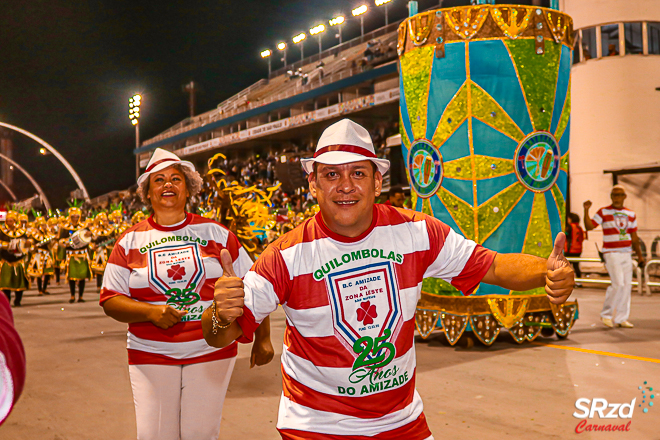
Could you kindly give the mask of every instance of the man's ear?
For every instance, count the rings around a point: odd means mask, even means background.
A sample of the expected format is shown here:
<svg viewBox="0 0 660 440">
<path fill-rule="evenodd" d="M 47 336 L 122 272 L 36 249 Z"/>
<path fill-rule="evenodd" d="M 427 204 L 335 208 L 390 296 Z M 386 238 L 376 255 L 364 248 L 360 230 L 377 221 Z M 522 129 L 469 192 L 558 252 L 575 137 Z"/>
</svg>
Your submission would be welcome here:
<svg viewBox="0 0 660 440">
<path fill-rule="evenodd" d="M 382 183 L 383 177 L 380 171 L 376 171 L 374 175 L 375 191 L 375 195 L 376 197 L 380 196 L 380 195 L 382 191 Z"/>
<path fill-rule="evenodd" d="M 313 172 L 308 175 L 309 190 L 311 195 L 315 198 L 317 197 L 316 186 L 316 177 L 314 172 Z"/>
</svg>

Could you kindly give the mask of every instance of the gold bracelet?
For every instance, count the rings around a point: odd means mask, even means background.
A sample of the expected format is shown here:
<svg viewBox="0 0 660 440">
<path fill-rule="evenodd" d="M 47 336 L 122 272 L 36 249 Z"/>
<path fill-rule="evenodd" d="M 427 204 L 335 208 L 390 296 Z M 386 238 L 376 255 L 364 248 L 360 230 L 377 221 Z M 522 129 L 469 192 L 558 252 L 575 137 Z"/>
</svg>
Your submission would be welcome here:
<svg viewBox="0 0 660 440">
<path fill-rule="evenodd" d="M 231 326 L 232 322 L 230 322 L 224 325 L 221 325 L 217 317 L 216 312 L 216 303 L 214 299 L 211 306 L 212 308 L 212 331 L 213 335 L 217 335 L 218 329 L 225 329 Z"/>
</svg>

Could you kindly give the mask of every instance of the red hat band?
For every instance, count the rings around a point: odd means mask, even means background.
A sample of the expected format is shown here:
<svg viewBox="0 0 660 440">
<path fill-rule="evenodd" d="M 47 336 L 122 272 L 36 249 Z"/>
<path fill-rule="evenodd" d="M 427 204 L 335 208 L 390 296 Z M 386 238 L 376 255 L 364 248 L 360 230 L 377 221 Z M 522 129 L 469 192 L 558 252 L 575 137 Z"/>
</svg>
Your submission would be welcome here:
<svg viewBox="0 0 660 440">
<path fill-rule="evenodd" d="M 332 145 L 318 149 L 315 153 L 313 157 L 316 158 L 325 153 L 335 151 L 348 152 L 357 154 L 362 155 L 369 158 L 377 158 L 376 154 L 362 147 L 355 146 L 351 145 L 346 145 L 341 144 L 337 145 Z"/>
<path fill-rule="evenodd" d="M 153 168 L 160 164 L 165 162 L 172 161 L 178 162 L 181 161 L 174 158 L 167 158 L 157 161 L 147 167 L 146 172 L 150 172 Z"/>
</svg>

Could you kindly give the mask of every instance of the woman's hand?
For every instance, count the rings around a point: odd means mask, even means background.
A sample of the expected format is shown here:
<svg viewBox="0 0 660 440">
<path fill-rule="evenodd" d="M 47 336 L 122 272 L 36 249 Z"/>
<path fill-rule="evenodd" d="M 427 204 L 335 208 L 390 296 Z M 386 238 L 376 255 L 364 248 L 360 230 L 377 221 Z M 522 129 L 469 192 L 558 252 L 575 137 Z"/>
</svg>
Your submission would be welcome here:
<svg viewBox="0 0 660 440">
<path fill-rule="evenodd" d="M 167 329 L 180 322 L 182 317 L 187 314 L 187 311 L 181 311 L 173 308 L 167 305 L 154 305 L 150 312 L 148 317 L 150 322 L 162 329 Z"/>
<path fill-rule="evenodd" d="M 253 368 L 256 364 L 256 366 L 260 366 L 265 365 L 272 361 L 274 354 L 274 350 L 269 336 L 264 338 L 255 339 L 252 347 L 250 363 L 250 368 Z"/>
</svg>

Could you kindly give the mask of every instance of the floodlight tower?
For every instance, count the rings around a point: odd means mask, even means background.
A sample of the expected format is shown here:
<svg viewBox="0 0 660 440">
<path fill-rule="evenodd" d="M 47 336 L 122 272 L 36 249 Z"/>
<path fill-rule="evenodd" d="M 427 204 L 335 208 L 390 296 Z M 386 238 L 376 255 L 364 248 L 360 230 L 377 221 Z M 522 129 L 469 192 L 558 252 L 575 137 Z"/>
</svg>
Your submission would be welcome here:
<svg viewBox="0 0 660 440">
<path fill-rule="evenodd" d="M 317 35 L 319 47 L 319 55 L 322 51 L 322 33 L 326 30 L 325 25 L 321 24 L 318 25 L 310 29 L 310 35 Z"/>
<path fill-rule="evenodd" d="M 277 49 L 283 53 L 283 56 L 281 60 L 284 64 L 284 67 L 286 67 L 287 63 L 286 55 L 287 53 L 287 45 L 285 42 L 281 42 L 277 44 Z"/>
<path fill-rule="evenodd" d="M 129 98 L 129 118 L 131 122 L 135 127 L 136 141 L 136 149 L 140 147 L 139 134 L 139 121 L 140 115 L 141 95 L 136 93 L 133 97 Z M 136 178 L 138 178 L 140 173 L 139 164 L 139 155 L 136 154 Z"/>
<path fill-rule="evenodd" d="M 270 49 L 266 49 L 261 52 L 261 57 L 267 59 L 268 63 L 268 77 L 270 77 L 271 71 L 271 58 L 272 52 Z"/>
<path fill-rule="evenodd" d="M 301 62 L 304 58 L 304 41 L 306 38 L 306 34 L 303 32 L 299 34 L 295 36 L 294 36 L 292 40 L 294 44 L 299 44 L 300 42 L 301 58 Z"/>
<path fill-rule="evenodd" d="M 332 26 L 338 26 L 338 30 L 339 44 L 342 44 L 342 25 L 345 21 L 345 17 L 340 15 L 330 20 L 329 21 L 329 25 Z"/>
<path fill-rule="evenodd" d="M 376 6 L 380 6 L 384 5 L 385 7 L 385 25 L 387 26 L 389 23 L 388 17 L 388 13 L 389 3 L 393 0 L 375 0 L 375 4 Z"/>
<path fill-rule="evenodd" d="M 365 35 L 364 34 L 364 14 L 367 12 L 368 8 L 366 4 L 364 4 L 352 10 L 352 15 L 355 17 L 360 17 L 361 29 L 361 36 Z"/>
</svg>

